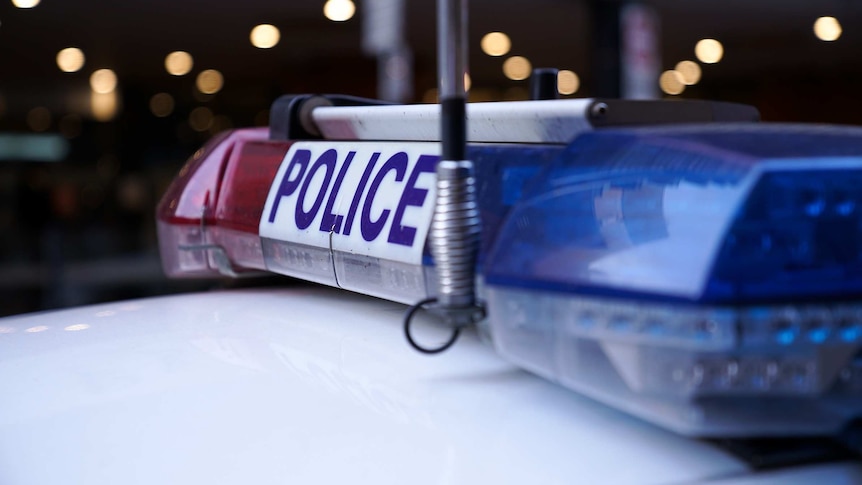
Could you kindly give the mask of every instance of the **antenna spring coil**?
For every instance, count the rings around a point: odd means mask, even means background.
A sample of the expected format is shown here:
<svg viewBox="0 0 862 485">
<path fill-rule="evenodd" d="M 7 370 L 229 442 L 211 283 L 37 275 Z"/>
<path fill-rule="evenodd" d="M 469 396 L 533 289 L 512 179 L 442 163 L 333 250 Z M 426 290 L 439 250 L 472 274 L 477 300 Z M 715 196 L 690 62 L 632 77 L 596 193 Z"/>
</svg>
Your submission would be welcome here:
<svg viewBox="0 0 862 485">
<path fill-rule="evenodd" d="M 438 278 L 437 293 L 438 303 L 442 310 L 450 310 L 470 308 L 476 305 L 474 273 L 478 250 L 480 231 L 480 220 L 477 206 L 472 162 L 468 160 L 456 161 L 442 160 L 437 163 L 437 199 L 430 232 L 430 249 L 435 262 Z"/>
</svg>

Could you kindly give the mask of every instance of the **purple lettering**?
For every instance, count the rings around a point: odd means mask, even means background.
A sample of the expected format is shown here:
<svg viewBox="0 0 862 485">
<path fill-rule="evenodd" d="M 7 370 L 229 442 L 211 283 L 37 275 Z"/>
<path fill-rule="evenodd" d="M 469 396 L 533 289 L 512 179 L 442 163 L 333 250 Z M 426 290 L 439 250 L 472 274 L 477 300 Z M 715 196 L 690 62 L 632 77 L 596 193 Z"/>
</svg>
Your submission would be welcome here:
<svg viewBox="0 0 862 485">
<path fill-rule="evenodd" d="M 402 220 L 405 211 L 408 206 L 414 206 L 421 207 L 424 203 L 428 190 L 414 187 L 420 175 L 424 173 L 434 173 L 436 164 L 440 156 L 428 155 L 421 155 L 409 177 L 394 215 L 392 224 L 388 238 L 388 242 L 406 246 L 412 246 L 416 235 L 416 228 L 402 225 Z"/>
<path fill-rule="evenodd" d="M 361 231 L 363 238 L 367 241 L 372 241 L 378 237 L 387 221 L 390 211 L 387 209 L 383 210 L 379 218 L 375 221 L 371 220 L 370 214 L 374 198 L 384 177 L 391 171 L 395 171 L 396 177 L 396 181 L 402 181 L 406 172 L 408 161 L 408 155 L 404 152 L 399 152 L 390 157 L 375 177 L 371 185 L 362 210 L 361 219 Z"/>
<path fill-rule="evenodd" d="M 296 203 L 295 216 L 297 228 L 302 230 L 306 229 L 310 226 L 317 214 L 321 206 L 332 177 L 337 159 L 337 150 L 331 149 L 325 152 L 318 158 L 310 169 L 308 174 L 300 190 Z M 314 203 L 310 211 L 306 212 L 303 210 L 304 200 L 311 182 L 315 174 L 323 166 L 326 170 L 322 186 L 318 193 Z"/>
<path fill-rule="evenodd" d="M 360 180 L 359 184 L 356 190 L 348 212 L 347 221 L 344 227 L 344 235 L 350 235 L 354 219 L 366 185 L 369 179 L 375 165 L 381 154 L 375 151 L 372 155 Z"/>
<path fill-rule="evenodd" d="M 350 151 L 347 156 L 342 167 L 337 176 L 329 196 L 319 230 L 326 232 L 332 231 L 336 233 L 340 233 L 343 217 L 332 212 L 334 206 L 340 189 L 347 171 L 355 155 L 355 151 Z"/>
<path fill-rule="evenodd" d="M 269 223 L 273 222 L 280 204 L 282 197 L 290 195 L 295 191 L 299 184 L 310 160 L 311 154 L 310 150 L 297 150 L 294 155 L 284 174 L 275 197 L 271 211 L 269 215 Z M 295 178 L 289 178 L 297 164 L 299 167 L 299 171 Z"/>
</svg>

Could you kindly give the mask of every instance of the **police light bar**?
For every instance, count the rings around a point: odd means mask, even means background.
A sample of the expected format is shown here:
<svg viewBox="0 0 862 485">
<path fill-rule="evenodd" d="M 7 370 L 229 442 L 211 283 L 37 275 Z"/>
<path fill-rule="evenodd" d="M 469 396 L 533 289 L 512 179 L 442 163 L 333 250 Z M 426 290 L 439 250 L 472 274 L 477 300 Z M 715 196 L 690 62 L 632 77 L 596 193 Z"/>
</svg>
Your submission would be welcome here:
<svg viewBox="0 0 862 485">
<path fill-rule="evenodd" d="M 483 228 L 476 273 L 488 308 L 484 326 L 501 355 L 538 374 L 662 426 L 697 436 L 772 436 L 834 433 L 862 412 L 862 260 L 862 128 L 746 123 L 664 124 L 657 126 L 588 127 L 568 141 L 470 143 L 467 156 L 474 162 Z M 283 139 L 297 127 L 277 116 L 271 129 L 236 130 L 214 138 L 191 159 L 159 204 L 157 220 L 164 268 L 171 277 L 240 276 L 262 271 L 279 273 L 409 304 L 434 295 L 435 271 L 427 240 L 435 194 L 434 171 L 440 144 L 428 142 L 303 139 Z M 371 117 L 392 107 L 362 109 Z M 310 112 L 332 113 L 341 108 L 318 107 Z M 670 101 L 663 110 L 682 106 Z"/>
</svg>

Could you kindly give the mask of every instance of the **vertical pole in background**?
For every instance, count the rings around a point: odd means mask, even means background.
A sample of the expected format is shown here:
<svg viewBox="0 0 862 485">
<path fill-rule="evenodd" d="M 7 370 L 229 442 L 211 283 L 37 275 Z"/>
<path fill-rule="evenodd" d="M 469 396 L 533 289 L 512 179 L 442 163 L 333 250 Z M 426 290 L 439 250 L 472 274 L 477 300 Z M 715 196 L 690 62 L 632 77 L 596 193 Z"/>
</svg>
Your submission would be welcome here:
<svg viewBox="0 0 862 485">
<path fill-rule="evenodd" d="M 438 0 L 438 68 L 441 117 L 441 157 L 436 166 L 436 201 L 429 236 L 429 245 L 434 261 L 437 278 L 436 297 L 423 300 L 412 307 L 405 317 L 404 330 L 408 341 L 415 349 L 428 354 L 438 353 L 450 347 L 457 339 L 461 328 L 474 323 L 484 317 L 484 310 L 475 295 L 475 268 L 479 246 L 480 226 L 472 161 L 466 159 L 466 147 L 467 133 L 465 75 L 467 71 L 467 42 L 466 33 L 467 11 L 466 0 Z M 439 348 L 429 349 L 418 345 L 411 336 L 410 321 L 419 307 L 436 302 L 432 310 L 443 318 L 445 324 L 453 329 L 452 337 Z"/>
<path fill-rule="evenodd" d="M 362 47 L 365 54 L 377 56 L 377 97 L 382 100 L 403 103 L 410 101 L 413 96 L 413 61 L 412 52 L 404 37 L 405 13 L 405 0 L 364 0 L 362 11 Z"/>
<path fill-rule="evenodd" d="M 658 81 L 661 68 L 661 59 L 659 43 L 660 33 L 659 19 L 653 7 L 637 3 L 631 3 L 624 6 L 620 14 L 620 21 L 622 41 L 621 60 L 622 97 L 630 99 L 656 99 L 660 97 Z"/>
<path fill-rule="evenodd" d="M 635 2 L 624 2 L 620 0 L 592 0 L 589 5 L 593 25 L 592 42 L 592 96 L 599 97 L 641 99 L 655 99 L 659 98 L 658 81 L 661 65 L 659 42 L 659 20 L 654 8 Z"/>
</svg>

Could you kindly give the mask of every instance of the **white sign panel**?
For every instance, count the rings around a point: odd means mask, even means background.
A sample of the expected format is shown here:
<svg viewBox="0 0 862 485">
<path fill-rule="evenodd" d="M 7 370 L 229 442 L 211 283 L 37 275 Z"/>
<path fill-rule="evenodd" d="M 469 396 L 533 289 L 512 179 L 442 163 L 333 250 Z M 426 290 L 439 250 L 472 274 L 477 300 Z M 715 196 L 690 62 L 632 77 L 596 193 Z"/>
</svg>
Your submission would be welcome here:
<svg viewBox="0 0 862 485">
<path fill-rule="evenodd" d="M 262 237 L 421 265 L 422 254 L 433 213 L 436 191 L 435 165 L 439 157 L 439 143 L 319 142 L 298 142 L 292 145 L 281 165 L 270 189 L 260 223 L 259 232 Z"/>
</svg>

